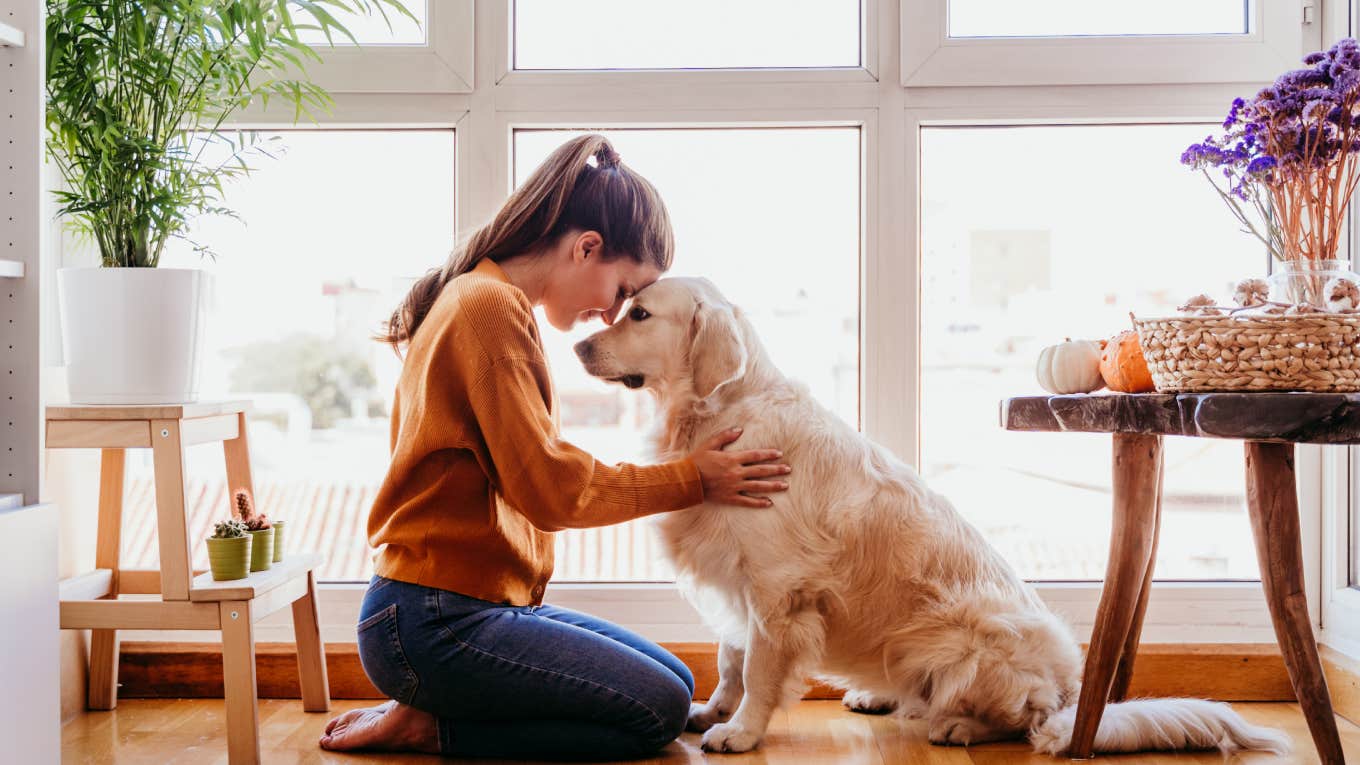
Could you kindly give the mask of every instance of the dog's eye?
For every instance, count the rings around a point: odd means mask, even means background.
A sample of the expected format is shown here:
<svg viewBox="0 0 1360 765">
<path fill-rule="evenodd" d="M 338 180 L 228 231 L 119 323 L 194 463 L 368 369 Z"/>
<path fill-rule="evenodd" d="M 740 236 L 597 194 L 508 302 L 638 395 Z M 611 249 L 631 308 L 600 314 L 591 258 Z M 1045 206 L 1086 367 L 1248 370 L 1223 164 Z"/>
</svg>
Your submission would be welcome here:
<svg viewBox="0 0 1360 765">
<path fill-rule="evenodd" d="M 642 321 L 646 319 L 651 315 L 646 310 L 646 309 L 640 306 L 633 306 L 629 312 L 629 318 L 635 321 Z"/>
</svg>

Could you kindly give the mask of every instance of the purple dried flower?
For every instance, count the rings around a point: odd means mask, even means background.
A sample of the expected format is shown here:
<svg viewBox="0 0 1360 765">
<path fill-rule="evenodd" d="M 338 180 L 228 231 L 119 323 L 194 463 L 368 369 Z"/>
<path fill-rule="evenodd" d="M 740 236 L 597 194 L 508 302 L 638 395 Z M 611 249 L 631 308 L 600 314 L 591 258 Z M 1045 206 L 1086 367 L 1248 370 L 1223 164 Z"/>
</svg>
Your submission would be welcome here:
<svg viewBox="0 0 1360 765">
<path fill-rule="evenodd" d="M 1306 68 L 1288 70 L 1250 99 L 1234 98 L 1219 136 L 1209 136 L 1182 152 L 1181 163 L 1205 174 L 1244 225 L 1265 242 L 1275 254 L 1292 258 L 1315 247 L 1333 248 L 1340 237 L 1335 231 L 1310 228 L 1333 226 L 1331 222 L 1344 216 L 1352 180 L 1360 175 L 1360 57 L 1360 43 L 1350 38 L 1339 41 L 1329 49 L 1309 54 L 1302 60 Z M 1263 237 L 1238 204 L 1249 201 L 1269 234 Z M 1318 216 L 1301 212 L 1305 209 L 1328 211 L 1321 223 L 1311 222 Z M 1217 168 L 1220 172 L 1209 176 L 1209 168 Z M 1221 174 L 1223 182 L 1214 181 Z"/>
</svg>

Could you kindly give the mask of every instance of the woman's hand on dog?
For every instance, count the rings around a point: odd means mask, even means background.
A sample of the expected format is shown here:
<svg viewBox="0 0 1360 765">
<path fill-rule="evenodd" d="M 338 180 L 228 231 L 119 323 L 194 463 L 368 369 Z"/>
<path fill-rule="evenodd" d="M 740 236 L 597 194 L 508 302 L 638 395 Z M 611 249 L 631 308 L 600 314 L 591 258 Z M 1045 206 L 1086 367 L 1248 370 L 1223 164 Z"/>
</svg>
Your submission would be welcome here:
<svg viewBox="0 0 1360 765">
<path fill-rule="evenodd" d="M 774 462 L 783 456 L 780 450 L 764 449 L 727 452 L 722 448 L 740 438 L 742 428 L 734 428 L 718 433 L 699 446 L 690 456 L 701 474 L 705 502 L 765 509 L 773 505 L 772 499 L 760 495 L 786 491 L 788 483 L 782 480 L 766 480 L 787 474 L 792 470 L 788 465 Z"/>
</svg>

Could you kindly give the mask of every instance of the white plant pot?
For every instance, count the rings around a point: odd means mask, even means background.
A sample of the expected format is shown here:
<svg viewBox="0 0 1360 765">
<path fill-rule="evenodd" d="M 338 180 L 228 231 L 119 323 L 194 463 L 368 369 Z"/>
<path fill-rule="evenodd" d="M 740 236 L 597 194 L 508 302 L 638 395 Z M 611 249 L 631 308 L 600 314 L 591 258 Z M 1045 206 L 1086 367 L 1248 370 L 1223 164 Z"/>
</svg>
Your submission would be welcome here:
<svg viewBox="0 0 1360 765">
<path fill-rule="evenodd" d="M 70 398 L 72 404 L 139 404 L 188 403 L 197 401 L 202 340 L 206 318 L 210 275 L 199 269 L 135 268 L 67 268 L 58 270 L 58 288 L 64 353 Z"/>
</svg>

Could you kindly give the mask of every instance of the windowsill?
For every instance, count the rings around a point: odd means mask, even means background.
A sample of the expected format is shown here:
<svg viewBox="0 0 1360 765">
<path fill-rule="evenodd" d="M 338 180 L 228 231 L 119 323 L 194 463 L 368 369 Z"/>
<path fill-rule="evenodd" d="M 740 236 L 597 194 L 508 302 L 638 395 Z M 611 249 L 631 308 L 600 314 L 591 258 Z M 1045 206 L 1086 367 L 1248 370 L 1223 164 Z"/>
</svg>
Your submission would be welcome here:
<svg viewBox="0 0 1360 765">
<path fill-rule="evenodd" d="M 1142 635 L 1145 643 L 1275 643 L 1275 637 L 1259 582 L 1155 582 Z M 627 583 L 593 584 L 567 583 L 549 585 L 546 602 L 586 612 L 625 626 L 656 642 L 715 642 L 715 634 L 704 625 L 698 613 L 671 583 Z M 1101 589 L 1100 582 L 1046 582 L 1035 585 L 1044 601 L 1070 625 L 1076 638 L 1083 642 L 1089 637 Z M 354 627 L 366 585 L 361 583 L 321 584 L 318 595 L 323 641 L 334 644 L 354 643 Z M 169 642 L 218 642 L 218 633 L 211 631 L 162 631 L 132 630 L 119 632 L 123 642 L 142 641 Z M 257 642 L 293 642 L 290 609 L 283 609 L 256 624 Z"/>
</svg>

